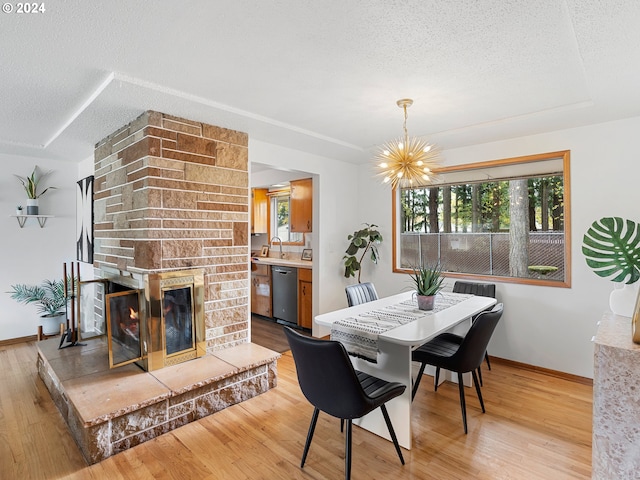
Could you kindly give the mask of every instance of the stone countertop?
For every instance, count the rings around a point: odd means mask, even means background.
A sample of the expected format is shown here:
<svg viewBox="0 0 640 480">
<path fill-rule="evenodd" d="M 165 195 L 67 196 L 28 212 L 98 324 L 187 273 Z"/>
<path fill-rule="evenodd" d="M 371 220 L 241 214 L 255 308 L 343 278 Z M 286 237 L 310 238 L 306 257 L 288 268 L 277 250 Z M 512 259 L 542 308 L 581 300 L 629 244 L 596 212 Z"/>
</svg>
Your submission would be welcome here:
<svg viewBox="0 0 640 480">
<path fill-rule="evenodd" d="M 275 265 L 292 267 L 301 268 L 312 269 L 313 265 L 312 261 L 301 260 L 288 258 L 282 259 L 271 257 L 255 257 L 255 256 L 251 258 L 251 262 L 257 264 Z"/>
<path fill-rule="evenodd" d="M 631 318 L 622 316 L 616 315 L 611 312 L 605 312 L 599 324 L 598 330 L 594 338 L 594 343 L 600 345 L 640 352 L 640 345 L 633 343 L 632 338 Z"/>
</svg>

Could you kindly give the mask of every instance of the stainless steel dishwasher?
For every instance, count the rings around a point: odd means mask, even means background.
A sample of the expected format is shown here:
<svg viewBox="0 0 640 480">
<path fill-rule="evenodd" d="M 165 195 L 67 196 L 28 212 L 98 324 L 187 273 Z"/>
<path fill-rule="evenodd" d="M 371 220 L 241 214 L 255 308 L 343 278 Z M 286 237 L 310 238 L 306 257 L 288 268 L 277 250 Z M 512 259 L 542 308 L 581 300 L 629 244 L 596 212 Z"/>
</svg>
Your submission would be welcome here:
<svg viewBox="0 0 640 480">
<path fill-rule="evenodd" d="M 272 265 L 272 299 L 273 317 L 278 320 L 297 325 L 297 268 Z"/>
</svg>

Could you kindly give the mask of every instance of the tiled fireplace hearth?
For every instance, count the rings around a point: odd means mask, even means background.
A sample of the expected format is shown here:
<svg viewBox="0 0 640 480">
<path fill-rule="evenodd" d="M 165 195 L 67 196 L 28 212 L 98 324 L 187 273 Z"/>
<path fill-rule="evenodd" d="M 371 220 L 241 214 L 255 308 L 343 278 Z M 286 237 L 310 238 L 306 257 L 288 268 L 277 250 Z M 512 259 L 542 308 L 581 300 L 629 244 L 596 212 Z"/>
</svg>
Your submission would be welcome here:
<svg viewBox="0 0 640 480">
<path fill-rule="evenodd" d="M 246 343 L 189 361 L 150 372 L 145 372 L 133 363 L 110 370 L 106 342 L 102 339 L 89 340 L 84 347 L 58 349 L 59 339 L 53 338 L 38 343 L 38 371 L 87 462 L 92 464 L 177 428 L 260 394 L 276 386 L 278 353 L 251 343 Z"/>
<path fill-rule="evenodd" d="M 80 346 L 60 350 L 56 339 L 38 342 L 38 370 L 87 461 L 91 464 L 198 419 L 262 393 L 277 385 L 277 353 L 249 342 L 249 202 L 247 134 L 151 111 L 147 112 L 98 143 L 95 152 L 94 211 L 94 279 L 80 284 Z"/>
</svg>

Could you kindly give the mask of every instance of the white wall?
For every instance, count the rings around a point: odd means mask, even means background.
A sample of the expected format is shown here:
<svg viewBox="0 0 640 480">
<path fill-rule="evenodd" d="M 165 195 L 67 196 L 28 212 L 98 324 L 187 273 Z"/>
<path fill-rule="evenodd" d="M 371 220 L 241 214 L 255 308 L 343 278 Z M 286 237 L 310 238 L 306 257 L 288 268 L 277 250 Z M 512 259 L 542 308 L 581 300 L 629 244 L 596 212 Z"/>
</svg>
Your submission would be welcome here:
<svg viewBox="0 0 640 480">
<path fill-rule="evenodd" d="M 608 297 L 614 284 L 595 275 L 586 264 L 581 251 L 582 237 L 592 222 L 604 216 L 619 216 L 640 222 L 640 190 L 638 186 L 640 167 L 637 158 L 640 147 L 640 116 L 631 119 L 504 141 L 444 151 L 443 156 L 447 166 L 563 150 L 571 150 L 571 213 L 572 287 L 567 289 L 502 283 L 497 283 L 497 296 L 505 305 L 505 312 L 490 345 L 490 354 L 524 363 L 587 377 L 593 377 L 593 350 L 591 339 L 596 330 L 596 323 L 608 307 Z M 381 225 L 385 240 L 382 246 L 382 263 L 372 269 L 367 279 L 374 281 L 379 293 L 384 296 L 400 292 L 409 285 L 406 275 L 391 273 L 391 194 L 369 173 L 370 167 L 361 166 L 360 197 L 368 200 L 359 203 L 360 216 Z"/>
<path fill-rule="evenodd" d="M 38 284 L 45 279 L 61 279 L 63 275 L 63 262 L 75 259 L 75 206 L 78 165 L 72 162 L 64 162 L 6 155 L 0 155 L 0 162 L 3 166 L 0 177 L 0 229 L 2 240 L 0 246 L 0 307 L 0 340 L 36 335 L 39 317 L 35 306 L 18 304 L 6 293 L 14 283 Z M 35 165 L 45 171 L 52 170 L 51 175 L 44 180 L 44 185 L 57 187 L 40 198 L 39 209 L 40 214 L 56 215 L 48 220 L 44 228 L 40 228 L 35 219 L 29 219 L 23 229 L 19 228 L 16 219 L 8 216 L 15 214 L 15 205 L 22 204 L 26 209 L 26 195 L 22 186 L 13 174 L 24 176 L 30 175 Z"/>
</svg>

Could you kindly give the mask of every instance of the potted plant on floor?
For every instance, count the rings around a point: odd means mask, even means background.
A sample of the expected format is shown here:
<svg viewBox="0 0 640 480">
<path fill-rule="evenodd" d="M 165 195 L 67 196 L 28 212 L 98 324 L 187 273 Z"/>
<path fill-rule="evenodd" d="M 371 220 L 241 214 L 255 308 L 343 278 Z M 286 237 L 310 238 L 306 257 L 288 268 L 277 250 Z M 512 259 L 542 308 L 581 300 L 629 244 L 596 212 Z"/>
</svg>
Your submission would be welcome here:
<svg viewBox="0 0 640 480">
<path fill-rule="evenodd" d="M 365 228 L 356 231 L 346 238 L 351 241 L 343 258 L 345 268 L 344 275 L 345 278 L 354 277 L 357 271 L 357 276 L 358 283 L 361 283 L 360 274 L 361 276 L 361 264 L 367 252 L 370 251 L 370 259 L 376 265 L 379 259 L 379 254 L 377 246 L 381 243 L 383 239 L 375 224 L 369 224 L 365 223 Z M 364 249 L 358 260 L 356 255 L 360 249 Z"/>
<path fill-rule="evenodd" d="M 444 279 L 440 265 L 436 264 L 435 266 L 428 266 L 414 267 L 411 275 L 415 288 L 417 297 L 418 307 L 421 310 L 433 310 L 434 306 L 435 297 L 442 288 L 442 284 Z"/>
<path fill-rule="evenodd" d="M 63 280 L 45 280 L 39 285 L 31 285 L 21 284 L 11 285 L 11 291 L 6 292 L 10 294 L 12 299 L 24 304 L 35 304 L 40 315 L 43 321 L 43 333 L 48 335 L 58 333 L 60 324 L 65 312 L 66 300 L 64 283 Z"/>
</svg>

